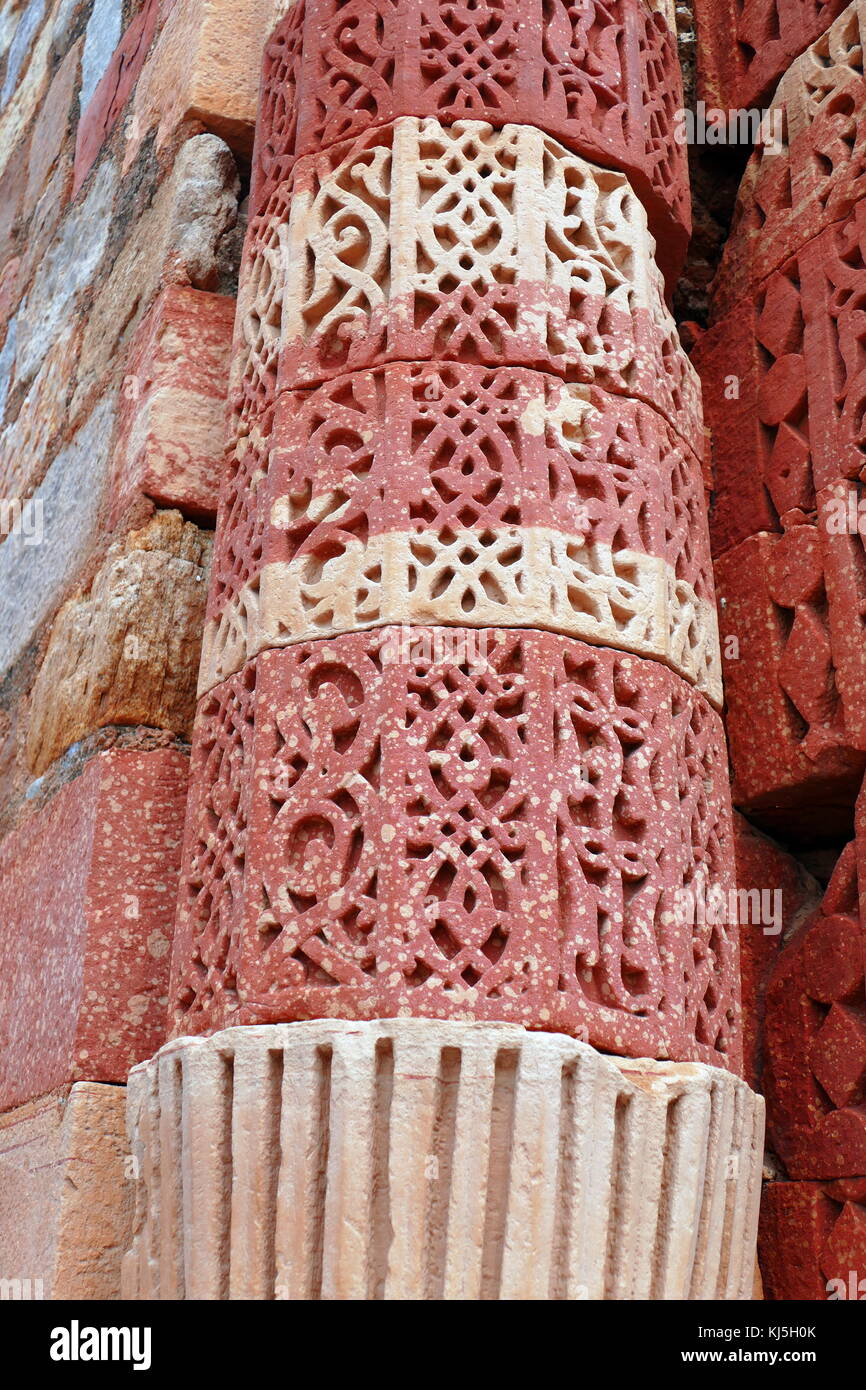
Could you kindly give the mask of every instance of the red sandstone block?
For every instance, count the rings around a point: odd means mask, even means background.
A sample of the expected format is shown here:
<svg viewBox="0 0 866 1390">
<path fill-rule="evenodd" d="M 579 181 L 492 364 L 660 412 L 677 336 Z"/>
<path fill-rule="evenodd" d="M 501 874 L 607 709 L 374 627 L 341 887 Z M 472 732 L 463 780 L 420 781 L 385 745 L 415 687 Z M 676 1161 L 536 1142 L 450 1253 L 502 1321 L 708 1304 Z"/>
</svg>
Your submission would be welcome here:
<svg viewBox="0 0 866 1390">
<path fill-rule="evenodd" d="M 866 1174 L 866 1107 L 863 1103 L 866 1080 L 866 1009 L 864 1005 L 863 932 L 859 917 L 857 844 L 851 843 L 840 858 L 817 915 L 789 941 L 777 960 L 766 994 L 764 1090 L 767 1102 L 769 1140 L 793 1179 L 829 1179 Z"/>
<path fill-rule="evenodd" d="M 782 130 L 782 151 L 765 157 L 758 150 L 749 160 L 735 211 L 732 230 L 717 284 L 717 314 L 736 298 L 823 229 L 848 218 L 866 193 L 866 84 L 862 68 L 863 25 L 862 6 L 852 3 L 786 72 L 773 98 L 770 119 L 776 139 Z M 764 187 L 767 178 L 773 185 L 772 192 Z"/>
<path fill-rule="evenodd" d="M 402 116 L 434 116 L 445 124 L 466 119 L 540 126 L 571 149 L 596 163 L 625 171 L 647 207 L 658 242 L 661 267 L 673 280 L 681 265 L 691 225 L 685 147 L 671 138 L 683 97 L 676 42 L 663 16 L 638 0 L 590 0 L 578 6 L 509 0 L 497 5 L 453 10 L 421 0 L 354 0 L 349 5 L 332 0 L 298 0 L 275 31 L 265 50 L 251 205 L 255 213 L 261 211 L 298 156 L 313 153 Z"/>
<path fill-rule="evenodd" d="M 866 749 L 866 553 L 863 535 L 852 523 L 866 531 L 866 485 L 858 481 L 840 481 L 824 489 L 818 496 L 818 516 L 836 690 L 841 702 L 847 738 L 852 747 Z"/>
<path fill-rule="evenodd" d="M 850 822 L 850 802 L 863 774 L 864 754 L 852 747 L 836 682 L 827 611 L 820 535 L 816 527 L 797 526 L 778 537 L 759 533 L 721 556 L 714 570 L 719 601 L 720 635 L 728 712 L 727 729 L 734 782 L 732 792 L 735 806 L 762 814 L 762 822 L 789 826 L 807 806 L 810 821 L 820 806 L 822 832 L 829 834 Z"/>
<path fill-rule="evenodd" d="M 694 13 L 698 40 L 698 70 L 699 94 L 710 105 L 729 109 L 762 106 L 793 59 L 818 37 L 845 7 L 846 0 L 744 0 L 696 0 Z"/>
<path fill-rule="evenodd" d="M 866 172 L 863 165 L 866 145 L 866 83 L 861 76 L 858 80 L 851 80 L 840 90 L 820 93 L 824 105 L 806 129 L 792 138 L 790 148 L 790 163 L 793 207 L 798 213 L 808 208 L 809 226 L 817 223 L 820 229 L 847 218 L 866 194 Z"/>
<path fill-rule="evenodd" d="M 702 879 L 730 891 L 731 835 L 721 723 L 701 696 L 659 664 L 542 632 L 393 627 L 265 653 L 201 701 L 196 730 L 172 989 L 175 1033 L 204 1032 L 237 1023 L 412 1015 L 509 1020 L 579 1035 L 605 1051 L 740 1065 L 736 929 L 684 918 L 681 892 Z"/>
<path fill-rule="evenodd" d="M 149 753 L 111 752 L 93 756 L 80 776 L 0 843 L 0 976 L 2 995 L 0 1014 L 0 1107 L 11 1107 L 66 1083 L 82 1079 L 122 1083 L 131 1065 L 151 1055 L 164 1040 L 166 988 L 186 789 L 187 759 L 178 752 L 163 750 Z"/>
<path fill-rule="evenodd" d="M 790 158 L 787 144 L 783 138 L 777 143 L 759 144 L 749 158 L 738 192 L 729 233 L 711 289 L 711 320 L 715 321 L 734 311 L 740 302 L 750 298 L 770 275 L 798 253 L 822 228 L 818 208 L 811 203 L 795 204 L 792 191 Z M 778 119 L 784 120 L 783 109 Z"/>
<path fill-rule="evenodd" d="M 860 1279 L 866 1281 L 866 1208 L 860 1204 L 864 1199 L 850 1200 L 840 1191 L 841 1183 L 773 1182 L 764 1189 L 759 1223 L 759 1257 L 766 1298 L 782 1301 L 822 1301 L 832 1298 L 862 1298 L 866 1288 L 859 1289 Z"/>
<path fill-rule="evenodd" d="M 847 340 L 839 366 L 847 380 L 856 380 L 858 374 L 850 355 L 857 341 L 845 332 L 857 310 L 857 294 L 863 278 L 863 198 L 866 186 L 866 81 L 861 77 L 834 89 L 833 78 L 846 70 L 840 54 L 835 52 L 823 63 L 819 52 L 814 59 L 814 92 L 809 93 L 808 69 L 782 84 L 774 102 L 774 120 L 796 127 L 798 105 L 807 106 L 812 96 L 816 109 L 801 117 L 801 131 L 776 153 L 759 147 L 750 158 L 739 189 L 730 232 L 712 289 L 712 316 L 716 320 L 731 312 L 789 258 L 804 256 L 799 278 L 820 338 L 829 332 Z M 832 456 L 832 441 L 827 441 L 828 459 L 837 475 Z"/>
<path fill-rule="evenodd" d="M 117 521 L 132 496 L 143 493 L 161 506 L 176 507 L 196 520 L 213 518 L 224 467 L 225 409 L 235 305 L 232 298 L 172 284 L 163 291 L 137 330 L 131 346 L 122 391 L 112 495 L 112 524 Z"/>
<path fill-rule="evenodd" d="M 714 556 L 718 556 L 758 531 L 777 531 L 802 520 L 815 510 L 804 342 L 804 323 L 797 263 L 792 262 L 773 275 L 752 300 L 744 302 L 701 337 L 691 356 L 701 376 L 705 417 L 710 434 L 714 489 L 710 528 Z"/>
<path fill-rule="evenodd" d="M 739 893 L 751 895 L 759 910 L 754 912 L 749 902 L 749 913 L 741 915 L 740 952 L 744 1054 L 744 1076 L 753 1089 L 760 1090 L 763 1065 L 763 1036 L 766 988 L 782 942 L 782 933 L 790 934 L 805 917 L 813 914 L 820 900 L 821 888 L 794 858 L 748 823 L 741 815 L 734 813 L 733 821 L 737 889 Z M 761 920 L 766 906 L 770 919 L 780 901 L 781 922 L 777 931 L 775 922 Z M 754 894 L 769 894 L 770 898 L 756 899 Z"/>
<path fill-rule="evenodd" d="M 73 197 L 83 183 L 124 108 L 141 71 L 155 33 L 161 10 L 165 9 L 164 0 L 145 0 L 144 4 L 125 32 L 79 121 L 77 130 L 74 169 Z"/>
</svg>

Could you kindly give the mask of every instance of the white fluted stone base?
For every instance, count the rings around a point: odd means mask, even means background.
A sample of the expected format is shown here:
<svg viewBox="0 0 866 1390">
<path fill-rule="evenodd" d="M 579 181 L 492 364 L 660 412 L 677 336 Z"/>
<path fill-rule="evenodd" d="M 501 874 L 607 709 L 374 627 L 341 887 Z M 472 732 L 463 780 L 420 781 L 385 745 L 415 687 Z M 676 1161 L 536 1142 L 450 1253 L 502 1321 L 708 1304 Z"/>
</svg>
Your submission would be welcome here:
<svg viewBox="0 0 866 1390">
<path fill-rule="evenodd" d="M 368 1022 L 323 1021 L 230 1029 L 206 1039 L 180 1038 L 130 1074 L 128 1128 L 140 1175 L 133 1243 L 124 1261 L 124 1296 L 133 1299 L 749 1299 L 752 1289 L 763 1141 L 763 1101 L 735 1076 L 709 1066 L 613 1058 L 560 1034 L 529 1033 L 518 1026 L 405 1019 Z"/>
</svg>

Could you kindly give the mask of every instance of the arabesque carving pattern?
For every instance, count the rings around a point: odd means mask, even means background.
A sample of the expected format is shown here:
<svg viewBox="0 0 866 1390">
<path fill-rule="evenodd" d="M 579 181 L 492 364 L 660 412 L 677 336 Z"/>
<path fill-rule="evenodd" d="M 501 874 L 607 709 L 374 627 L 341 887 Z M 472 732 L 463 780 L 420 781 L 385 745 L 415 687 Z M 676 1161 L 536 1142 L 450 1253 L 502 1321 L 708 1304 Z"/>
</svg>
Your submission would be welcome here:
<svg viewBox="0 0 866 1390">
<path fill-rule="evenodd" d="M 282 394 L 263 429 L 241 437 L 223 496 L 202 674 L 202 689 L 220 682 L 262 648 L 397 621 L 543 627 L 663 659 L 721 703 L 719 661 L 702 476 L 698 460 L 654 410 L 523 369 L 396 364 L 340 377 L 312 391 Z"/>
<path fill-rule="evenodd" d="M 373 1018 L 409 1011 L 432 1017 L 503 1019 L 576 1033 L 602 1049 L 634 1055 L 676 1056 L 738 1066 L 737 931 L 717 923 L 683 921 L 681 890 L 730 887 L 731 834 L 722 724 L 703 698 L 661 665 L 545 633 L 413 627 L 350 635 L 266 653 L 202 700 L 196 736 L 172 993 L 176 1032 L 206 1031 L 229 1024 L 330 1016 Z"/>
<path fill-rule="evenodd" d="M 665 255 L 665 273 L 677 273 L 691 229 L 685 147 L 669 138 L 683 98 L 676 39 L 665 17 L 638 0 L 511 0 L 481 5 L 420 0 L 298 0 L 275 31 L 265 53 L 262 83 L 262 112 L 254 164 L 253 209 L 259 213 L 297 160 L 405 116 L 434 117 L 445 126 L 472 118 L 498 127 L 513 123 L 537 126 L 585 158 L 625 173 L 644 202 Z"/>
<path fill-rule="evenodd" d="M 701 429 L 698 385 L 668 310 L 643 207 L 623 175 L 591 165 L 533 127 L 508 125 L 499 130 L 472 120 L 445 127 L 433 119 L 403 118 L 342 145 L 301 158 L 251 224 L 240 290 L 238 352 L 233 381 L 234 409 L 243 416 L 262 409 L 281 389 L 310 387 L 334 376 L 393 360 L 451 360 L 474 365 L 525 365 L 652 403 L 693 448 Z"/>
</svg>

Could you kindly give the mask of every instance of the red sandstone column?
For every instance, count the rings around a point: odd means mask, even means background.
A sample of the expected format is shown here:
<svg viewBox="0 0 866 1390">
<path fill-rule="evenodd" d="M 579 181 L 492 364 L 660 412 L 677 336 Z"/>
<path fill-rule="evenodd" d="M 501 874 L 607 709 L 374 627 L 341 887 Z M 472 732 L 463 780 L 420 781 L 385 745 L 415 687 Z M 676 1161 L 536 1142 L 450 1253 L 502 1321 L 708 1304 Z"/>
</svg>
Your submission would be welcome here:
<svg viewBox="0 0 866 1390">
<path fill-rule="evenodd" d="M 128 1291 L 184 1296 L 378 1297 L 624 1297 L 749 1296 L 762 1111 L 736 1074 L 741 1061 L 736 927 L 704 905 L 732 887 L 732 847 L 716 626 L 705 507 L 699 390 L 666 306 L 661 266 L 674 273 L 688 234 L 683 156 L 669 129 L 682 99 L 674 40 L 663 15 L 634 0 L 607 5 L 459 7 L 324 3 L 296 4 L 268 43 L 235 342 L 228 470 L 222 494 L 201 681 L 171 991 L 173 1035 L 217 1035 L 178 1043 L 138 1074 L 130 1123 L 146 1172 Z M 527 1175 L 511 1171 L 506 1190 L 512 1265 L 485 1276 L 489 1236 L 463 1213 L 469 1175 L 537 1134 L 539 1167 L 555 1189 L 558 1153 L 602 1133 L 633 1068 L 600 1055 L 647 1059 L 660 1096 L 695 1061 L 681 1142 L 643 1111 L 614 1135 L 599 1202 L 605 1212 L 639 1133 L 661 1186 L 632 1184 L 635 1278 L 592 1263 L 531 1278 L 543 1234 L 525 1208 Z M 154 1150 L 156 1132 L 202 1159 L 186 1220 L 214 1257 L 161 1284 L 153 1197 L 167 1170 Z M 284 1203 L 312 1179 L 303 1163 L 278 1172 L 242 1135 L 304 1126 L 327 1171 L 324 1227 L 287 1233 Z M 418 1244 L 358 1253 L 334 1213 L 363 1211 L 358 1240 L 379 1241 L 369 1203 L 386 1186 L 391 1230 L 416 1222 Z M 412 1204 L 425 1183 L 466 1243 L 417 1272 L 432 1208 Z M 219 1131 L 264 1206 L 226 1209 L 213 1135 Z M 653 1264 L 701 1221 L 725 1223 L 724 1260 L 685 1241 L 670 1265 Z M 303 1283 L 310 1241 L 322 1243 L 326 1279 Z M 690 1198 L 685 1153 L 716 1176 Z M 740 1176 L 723 1202 L 711 1193 L 731 1159 Z M 567 1243 L 570 1217 L 557 1207 L 550 1226 Z M 375 1288 L 352 1270 L 381 1269 Z"/>
</svg>

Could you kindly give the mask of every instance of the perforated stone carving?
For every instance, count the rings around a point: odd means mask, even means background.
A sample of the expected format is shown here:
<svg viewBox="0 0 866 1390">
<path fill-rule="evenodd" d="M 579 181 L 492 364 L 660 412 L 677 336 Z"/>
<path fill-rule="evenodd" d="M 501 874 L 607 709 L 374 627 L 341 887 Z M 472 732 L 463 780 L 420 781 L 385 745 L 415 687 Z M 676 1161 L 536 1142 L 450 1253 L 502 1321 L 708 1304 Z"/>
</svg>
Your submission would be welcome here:
<svg viewBox="0 0 866 1390">
<path fill-rule="evenodd" d="M 663 16 L 638 0 L 587 0 L 583 3 L 506 0 L 481 6 L 405 0 L 300 0 L 276 29 L 265 52 L 253 187 L 253 209 L 258 212 L 290 171 L 296 157 L 313 153 L 403 116 L 434 117 L 446 125 L 467 119 L 538 126 L 581 156 L 626 173 L 646 205 L 665 257 L 665 270 L 678 271 L 690 228 L 685 148 L 670 138 L 683 97 L 674 29 Z"/>
<path fill-rule="evenodd" d="M 697 347 L 695 359 L 702 374 L 718 491 L 712 522 L 715 553 L 751 533 L 815 521 L 818 494 L 844 479 L 861 480 L 866 472 L 866 350 L 863 345 L 862 306 L 866 292 L 866 207 L 865 203 L 805 245 L 709 331 Z"/>
<path fill-rule="evenodd" d="M 278 188 L 251 225 L 239 303 L 240 338 L 233 377 L 235 410 L 261 414 L 278 390 L 315 385 L 334 376 L 390 360 L 450 360 L 468 364 L 533 366 L 655 404 L 689 443 L 701 436 L 697 378 L 683 353 L 665 299 L 644 209 L 623 175 L 594 167 L 533 127 L 462 121 L 447 128 L 434 119 L 402 118 L 353 141 L 298 160 L 288 183 Z"/>
<path fill-rule="evenodd" d="M 651 408 L 522 369 L 395 365 L 339 378 L 311 392 L 283 394 L 261 429 L 254 424 L 236 447 L 224 493 L 200 689 L 209 689 L 266 647 L 399 621 L 543 627 L 664 660 L 721 704 L 720 668 L 700 463 Z"/>
<path fill-rule="evenodd" d="M 661 665 L 545 633 L 440 628 L 389 628 L 266 652 L 202 701 L 197 724 L 183 886 L 173 960 L 174 1033 L 325 1015 L 364 1018 L 410 1012 L 427 1016 L 509 1020 L 572 1032 L 609 1051 L 700 1059 L 737 1067 L 739 1058 L 736 931 L 709 921 L 684 921 L 679 890 L 694 884 L 731 886 L 731 836 L 721 723 L 702 697 Z"/>
<path fill-rule="evenodd" d="M 171 1044 L 130 1075 L 128 1128 L 139 1177 L 134 1235 L 123 1269 L 124 1296 L 131 1299 L 452 1300 L 748 1299 L 751 1295 L 762 1155 L 763 1102 L 740 1080 L 715 1068 L 648 1061 L 618 1062 L 568 1038 L 506 1026 L 391 1019 L 363 1024 L 333 1021 L 238 1029 Z"/>
<path fill-rule="evenodd" d="M 783 262 L 835 223 L 849 219 L 866 194 L 866 80 L 863 64 L 863 40 L 866 33 L 866 7 L 862 2 L 849 5 L 834 23 L 786 71 L 768 109 L 767 128 L 773 138 L 765 145 L 760 144 L 750 158 L 739 193 L 731 230 L 714 289 L 714 313 L 720 317 Z M 811 276 L 804 272 L 806 288 Z"/>
<path fill-rule="evenodd" d="M 809 406 L 814 435 L 813 462 L 816 489 L 820 489 L 842 477 L 862 477 L 866 471 L 866 350 L 863 343 L 863 306 L 866 289 L 866 204 L 858 206 L 848 219 L 828 229 L 800 255 L 804 299 L 808 328 Z"/>
</svg>

